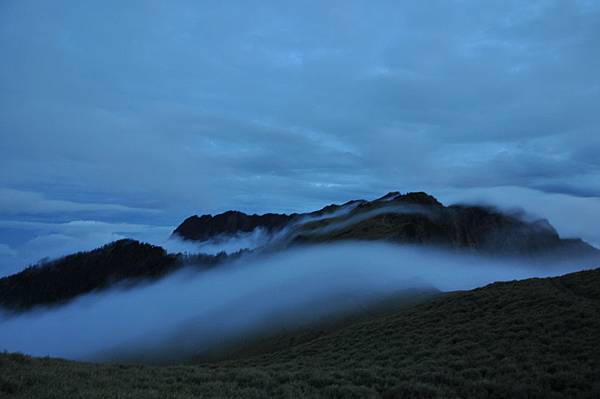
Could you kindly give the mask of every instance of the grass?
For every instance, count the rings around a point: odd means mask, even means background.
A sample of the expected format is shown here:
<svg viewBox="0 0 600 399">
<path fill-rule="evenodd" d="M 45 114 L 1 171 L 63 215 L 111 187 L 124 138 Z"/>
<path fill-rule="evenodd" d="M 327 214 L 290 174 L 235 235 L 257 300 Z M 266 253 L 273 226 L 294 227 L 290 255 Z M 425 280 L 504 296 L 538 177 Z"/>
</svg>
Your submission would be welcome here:
<svg viewBox="0 0 600 399">
<path fill-rule="evenodd" d="M 80 363 L 48 358 L 34 358 L 18 354 L 0 354 L 0 397 L 31 398 L 331 398 L 600 398 L 600 269 L 549 279 L 537 279 L 493 284 L 476 290 L 452 293 L 385 316 L 378 316 L 279 350 L 249 357 L 187 365 L 157 366 Z"/>
</svg>

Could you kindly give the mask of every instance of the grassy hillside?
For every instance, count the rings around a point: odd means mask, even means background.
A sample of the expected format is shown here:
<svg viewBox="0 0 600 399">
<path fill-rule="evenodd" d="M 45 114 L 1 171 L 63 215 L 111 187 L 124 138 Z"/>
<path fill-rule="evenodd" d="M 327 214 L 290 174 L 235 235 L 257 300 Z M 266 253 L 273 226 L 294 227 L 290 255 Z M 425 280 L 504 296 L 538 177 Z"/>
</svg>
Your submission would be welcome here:
<svg viewBox="0 0 600 399">
<path fill-rule="evenodd" d="M 20 398 L 113 398 L 215 398 L 316 397 L 339 398 L 439 398 L 446 397 L 507 398 L 600 398 L 600 269 L 549 279 L 533 279 L 517 282 L 498 283 L 475 290 L 450 294 L 386 316 L 356 323 L 343 329 L 275 352 L 232 360 L 191 365 L 156 367 L 136 365 L 108 365 L 86 364 L 53 359 L 32 358 L 16 354 L 0 354 L 0 396 Z"/>
</svg>

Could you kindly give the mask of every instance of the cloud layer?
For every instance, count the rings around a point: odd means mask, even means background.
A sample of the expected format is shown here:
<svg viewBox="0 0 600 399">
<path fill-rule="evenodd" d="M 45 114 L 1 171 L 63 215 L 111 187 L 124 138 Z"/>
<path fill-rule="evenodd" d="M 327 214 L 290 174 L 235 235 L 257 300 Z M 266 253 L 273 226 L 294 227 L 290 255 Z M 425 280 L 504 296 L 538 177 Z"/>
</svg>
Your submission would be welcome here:
<svg viewBox="0 0 600 399">
<path fill-rule="evenodd" d="M 295 328 L 306 322 L 315 321 L 349 309 L 356 310 L 375 301 L 387 298 L 409 288 L 434 287 L 445 291 L 472 288 L 497 281 L 556 275 L 577 269 L 547 264 L 535 266 L 525 263 L 501 261 L 414 248 L 372 243 L 347 243 L 291 250 L 268 257 L 244 258 L 237 262 L 204 272 L 186 270 L 169 276 L 149 285 L 126 290 L 115 290 L 84 296 L 62 307 L 36 310 L 14 317 L 4 317 L 0 312 L 0 350 L 20 351 L 39 356 L 47 355 L 89 360 L 123 359 L 135 354 L 145 360 L 158 360 L 165 355 L 171 359 L 201 353 L 221 343 L 267 329 L 272 333 Z"/>
<path fill-rule="evenodd" d="M 67 222 L 77 220 L 169 226 L 194 213 L 212 213 L 234 208 L 249 212 L 304 211 L 353 198 L 374 198 L 390 190 L 440 192 L 486 190 L 506 186 L 597 199 L 600 195 L 600 112 L 600 54 L 596 51 L 600 30 L 600 5 L 593 1 L 435 1 L 428 4 L 362 1 L 245 3 L 132 1 L 125 4 L 112 0 L 91 4 L 62 0 L 46 4 L 28 0 L 9 0 L 0 2 L 0 216 L 3 220 Z M 11 248 L 16 238 L 9 237 L 0 243 Z"/>
</svg>

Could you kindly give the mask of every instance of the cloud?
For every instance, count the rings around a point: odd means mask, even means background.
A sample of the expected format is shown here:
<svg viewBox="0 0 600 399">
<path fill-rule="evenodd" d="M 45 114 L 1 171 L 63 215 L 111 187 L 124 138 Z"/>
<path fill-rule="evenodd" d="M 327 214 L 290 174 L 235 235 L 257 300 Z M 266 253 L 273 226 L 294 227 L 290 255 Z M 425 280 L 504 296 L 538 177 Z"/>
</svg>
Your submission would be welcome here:
<svg viewBox="0 0 600 399">
<path fill-rule="evenodd" d="M 430 5 L 383 2 L 375 6 L 364 1 L 321 3 L 312 1 L 301 7 L 269 1 L 262 6 L 205 4 L 182 1 L 167 6 L 158 2 L 136 2 L 126 5 L 112 1 L 72 8 L 70 1 L 58 1 L 48 8 L 24 1 L 2 3 L 0 15 L 0 53 L 11 54 L 0 67 L 0 187 L 43 192 L 47 198 L 72 198 L 85 191 L 99 204 L 116 203 L 127 207 L 159 209 L 174 218 L 198 211 L 213 212 L 239 207 L 252 212 L 306 210 L 324 202 L 341 201 L 357 196 L 372 197 L 393 189 L 432 190 L 461 187 L 471 188 L 507 185 L 600 196 L 600 142 L 595 139 L 600 116 L 593 107 L 600 101 L 600 56 L 594 51 L 600 31 L 600 6 L 590 1 L 510 1 L 484 5 L 478 2 L 436 2 Z"/>
<path fill-rule="evenodd" d="M 232 253 L 245 249 L 252 250 L 267 245 L 270 241 L 279 238 L 276 236 L 259 227 L 249 232 L 245 232 L 229 235 L 224 235 L 218 236 L 209 240 L 198 242 L 187 241 L 174 237 L 169 238 L 163 245 L 169 252 L 178 253 L 188 253 L 192 254 L 196 253 L 213 254 L 217 254 L 221 252 Z"/>
<path fill-rule="evenodd" d="M 313 229 L 309 229 L 306 233 L 310 235 L 314 234 L 318 235 L 331 233 L 331 232 L 344 229 L 369 219 L 374 218 L 380 215 L 397 213 L 400 214 L 413 214 L 427 217 L 431 217 L 432 213 L 431 209 L 427 207 L 419 205 L 393 205 L 391 206 L 385 206 L 381 207 L 354 215 L 339 221 L 333 221 L 321 227 L 317 227 Z"/>
<path fill-rule="evenodd" d="M 577 266 L 532 265 L 525 262 L 510 262 L 414 248 L 372 243 L 347 243 L 291 250 L 271 256 L 248 258 L 204 272 L 185 270 L 151 284 L 128 290 L 118 289 L 82 297 L 64 306 L 51 309 L 38 309 L 19 316 L 0 318 L 0 349 L 23 352 L 39 356 L 46 355 L 88 360 L 127 359 L 129 355 L 140 356 L 145 360 L 174 359 L 200 353 L 228 340 L 248 336 L 267 328 L 270 332 L 293 328 L 350 309 L 355 309 L 414 287 L 436 287 L 442 290 L 469 289 L 496 281 L 555 275 L 577 270 Z"/>
<path fill-rule="evenodd" d="M 70 0 L 43 3 L 26 0 L 0 2 L 0 183 L 0 275 L 11 273 L 42 258 L 91 248 L 125 236 L 178 247 L 166 238 L 175 225 L 191 214 L 215 213 L 236 209 L 251 213 L 308 211 L 358 198 L 375 198 L 389 191 L 428 191 L 444 201 L 481 201 L 505 207 L 520 207 L 551 220 L 562 236 L 579 236 L 600 247 L 600 238 L 595 221 L 600 213 L 600 113 L 596 110 L 600 100 L 600 3 L 592 1 L 433 1 L 424 6 L 421 2 L 363 1 L 231 3 L 180 1 L 107 1 L 83 4 Z M 230 244 L 245 244 L 249 236 Z"/>
<path fill-rule="evenodd" d="M 9 247 L 9 246 L 4 244 L 0 244 L 0 257 L 5 258 L 11 258 L 16 256 L 16 252 Z"/>
<path fill-rule="evenodd" d="M 597 217 L 600 213 L 600 199 L 593 197 L 579 197 L 566 194 L 552 193 L 512 186 L 496 187 L 440 191 L 439 198 L 446 204 L 458 203 L 485 204 L 495 206 L 505 210 L 522 209 L 531 215 L 549 220 L 563 238 L 582 238 L 600 249 L 600 231 L 597 224 Z"/>
<path fill-rule="evenodd" d="M 4 216 L 21 215 L 43 215 L 70 214 L 85 213 L 89 214 L 96 213 L 136 213 L 149 214 L 158 211 L 153 209 L 149 209 L 135 208 L 117 204 L 89 203 L 50 199 L 46 198 L 43 194 L 35 192 L 16 190 L 12 189 L 0 188 L 0 214 Z"/>
<path fill-rule="evenodd" d="M 274 238 L 258 229 L 250 233 L 216 239 L 200 243 L 184 242 L 170 238 L 174 225 L 154 225 L 135 223 L 107 222 L 92 220 L 73 220 L 69 222 L 6 220 L 0 220 L 0 276 L 14 273 L 29 265 L 37 262 L 41 259 L 63 256 L 78 251 L 89 250 L 118 239 L 131 238 L 161 246 L 171 252 L 196 253 L 200 252 L 217 253 L 223 250 L 233 252 L 243 248 L 255 248 L 285 237 L 287 229 Z M 537 218 L 547 218 L 563 238 L 581 238 L 600 249 L 600 233 L 597 228 L 596 215 L 600 214 L 600 199 L 593 197 L 580 197 L 564 194 L 552 193 L 512 186 L 483 188 L 466 188 L 439 190 L 433 193 L 446 205 L 460 203 L 489 205 L 508 211 L 520 209 Z M 355 205 L 349 205 L 323 217 L 340 216 L 352 210 Z M 298 222 L 305 223 L 321 219 L 308 217 Z M 312 210 L 320 208 L 325 204 L 317 203 Z M 406 211 L 406 208 L 395 208 L 389 210 Z M 415 212 L 419 209 L 407 209 Z"/>
</svg>

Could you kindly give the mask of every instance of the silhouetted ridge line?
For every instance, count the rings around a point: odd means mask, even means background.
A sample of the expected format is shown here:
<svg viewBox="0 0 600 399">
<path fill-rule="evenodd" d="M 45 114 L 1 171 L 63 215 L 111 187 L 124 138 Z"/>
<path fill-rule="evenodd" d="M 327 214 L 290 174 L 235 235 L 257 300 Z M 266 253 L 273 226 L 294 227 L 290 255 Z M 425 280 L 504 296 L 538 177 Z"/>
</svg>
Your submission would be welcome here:
<svg viewBox="0 0 600 399">
<path fill-rule="evenodd" d="M 77 253 L 27 268 L 19 273 L 0 279 L 0 306 L 12 310 L 25 310 L 38 305 L 53 305 L 62 303 L 83 294 L 107 288 L 119 282 L 135 283 L 145 280 L 154 280 L 187 264 L 193 264 L 208 267 L 240 254 L 227 255 L 223 253 L 214 256 L 201 254 L 188 256 L 168 254 L 163 248 L 129 239 L 123 239 L 111 243 L 91 251 Z"/>
<path fill-rule="evenodd" d="M 245 232 L 250 232 L 257 228 L 262 228 L 269 232 L 281 228 L 293 219 L 295 215 L 275 214 L 271 213 L 262 215 L 250 215 L 237 211 L 229 211 L 215 216 L 209 215 L 205 215 L 199 216 L 195 215 L 188 218 L 180 225 L 176 228 L 173 234 L 188 240 L 204 241 L 217 236 Z"/>
<path fill-rule="evenodd" d="M 599 256 L 600 252 L 583 241 L 561 239 L 555 229 L 545 220 L 528 221 L 520 214 L 508 214 L 489 207 L 461 205 L 444 206 L 435 197 L 423 192 L 406 193 L 391 192 L 373 201 L 356 200 L 340 205 L 329 205 L 316 212 L 289 215 L 279 214 L 252 215 L 231 211 L 214 216 L 193 216 L 187 219 L 173 232 L 174 236 L 187 240 L 204 241 L 228 234 L 232 235 L 249 232 L 259 227 L 271 232 L 285 229 L 287 234 L 287 244 L 307 244 L 351 240 L 385 241 L 406 244 L 429 245 L 447 248 L 473 250 L 488 254 L 521 256 L 522 255 Z"/>
</svg>

